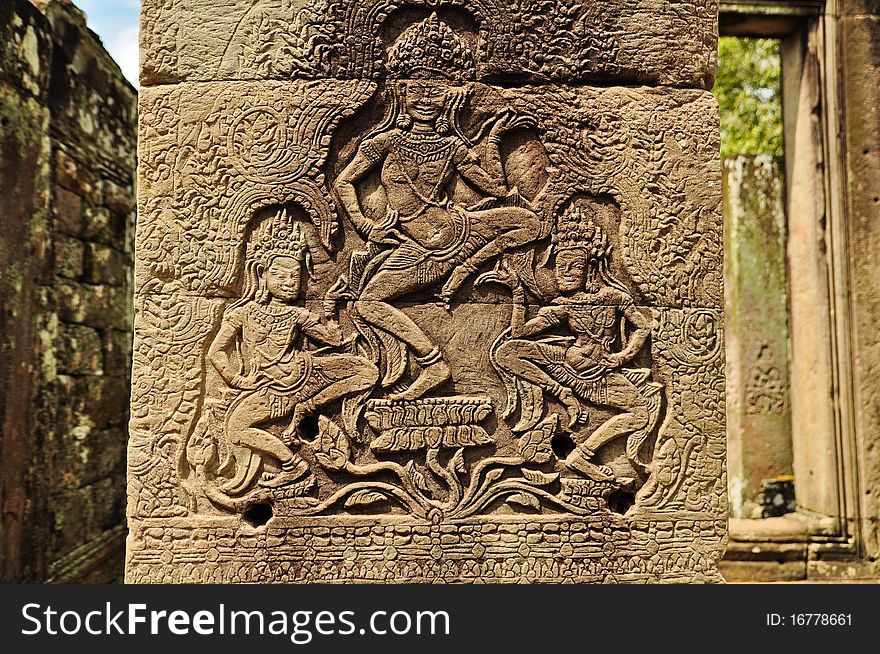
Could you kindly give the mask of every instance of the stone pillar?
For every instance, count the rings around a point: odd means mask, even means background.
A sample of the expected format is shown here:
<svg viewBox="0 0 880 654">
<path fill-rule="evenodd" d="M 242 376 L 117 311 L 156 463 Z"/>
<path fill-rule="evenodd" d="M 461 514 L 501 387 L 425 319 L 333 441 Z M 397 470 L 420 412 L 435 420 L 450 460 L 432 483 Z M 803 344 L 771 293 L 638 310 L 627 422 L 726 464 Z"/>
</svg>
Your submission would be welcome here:
<svg viewBox="0 0 880 654">
<path fill-rule="evenodd" d="M 880 126 L 880 3 L 875 0 L 845 0 L 842 4 L 840 31 L 843 67 L 841 74 L 842 93 L 845 99 L 842 108 L 846 127 L 845 152 L 848 195 L 846 205 L 851 303 L 852 346 L 855 354 L 851 369 L 860 479 L 859 494 L 847 509 L 849 519 L 857 517 L 862 524 L 853 526 L 862 532 L 861 551 L 872 565 L 872 575 L 878 574 L 880 555 L 880 374 L 880 273 Z"/>
<path fill-rule="evenodd" d="M 792 452 L 788 354 L 788 304 L 786 262 L 786 224 L 782 201 L 782 180 L 779 168 L 769 155 L 733 157 L 724 161 L 724 209 L 726 241 L 725 314 L 727 367 L 728 453 L 731 516 L 737 518 L 762 518 L 762 480 L 792 475 Z"/>
<path fill-rule="evenodd" d="M 39 9 L 26 0 L 5 0 L 0 7 L 0 217 L 0 305 L 0 516 L 2 580 L 6 582 L 79 581 L 113 581 L 121 579 L 124 530 L 124 497 L 132 318 L 135 134 L 135 91 L 85 24 L 85 17 L 66 0 L 39 2 Z"/>
<path fill-rule="evenodd" d="M 466 581 L 716 582 L 727 529 L 720 168 L 717 107 L 711 95 L 717 31 L 715 2 L 555 2 L 316 0 L 294 3 L 277 0 L 144 0 L 138 216 L 136 255 L 136 328 L 129 470 L 129 582 Z"/>
</svg>

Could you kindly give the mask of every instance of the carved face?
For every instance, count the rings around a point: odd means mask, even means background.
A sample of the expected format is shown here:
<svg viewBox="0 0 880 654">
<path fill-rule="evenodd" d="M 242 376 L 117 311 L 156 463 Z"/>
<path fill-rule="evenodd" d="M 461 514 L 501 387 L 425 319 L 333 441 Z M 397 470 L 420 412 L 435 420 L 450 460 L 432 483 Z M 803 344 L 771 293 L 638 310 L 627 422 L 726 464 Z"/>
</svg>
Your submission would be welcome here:
<svg viewBox="0 0 880 654">
<path fill-rule="evenodd" d="M 414 81 L 406 84 L 404 88 L 404 109 L 414 122 L 435 122 L 442 114 L 447 101 L 447 89 L 445 85 L 436 81 Z"/>
<path fill-rule="evenodd" d="M 297 258 L 290 256 L 277 256 L 272 259 L 266 271 L 265 276 L 267 288 L 271 296 L 281 301 L 288 302 L 296 300 L 299 296 L 301 288 L 301 261 Z"/>
<path fill-rule="evenodd" d="M 555 272 L 558 287 L 561 292 L 572 292 L 581 290 L 584 286 L 586 277 L 586 259 L 585 252 L 579 249 L 566 249 L 558 252 L 556 259 Z"/>
</svg>

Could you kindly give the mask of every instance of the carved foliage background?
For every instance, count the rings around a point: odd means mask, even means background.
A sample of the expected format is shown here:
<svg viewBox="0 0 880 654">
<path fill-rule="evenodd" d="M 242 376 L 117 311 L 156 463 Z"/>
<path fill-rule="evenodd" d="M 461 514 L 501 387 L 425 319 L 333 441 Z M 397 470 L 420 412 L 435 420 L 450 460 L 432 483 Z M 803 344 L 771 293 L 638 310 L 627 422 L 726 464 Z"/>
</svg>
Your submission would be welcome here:
<svg viewBox="0 0 880 654">
<path fill-rule="evenodd" d="M 452 16 L 461 7 L 479 24 L 479 74 L 481 78 L 512 77 L 528 80 L 578 80 L 711 87 L 715 67 L 717 0 L 681 0 L 659 3 L 649 0 L 604 2 L 573 0 L 524 0 L 515 3 L 496 0 L 418 0 L 406 2 L 395 0 L 258 0 L 250 4 L 231 0 L 145 0 L 143 10 L 142 50 L 144 54 L 143 83 L 148 84 L 187 80 L 319 78 L 323 77 L 370 78 L 382 75 L 384 50 L 381 29 L 388 15 L 404 6 L 436 8 Z"/>
</svg>

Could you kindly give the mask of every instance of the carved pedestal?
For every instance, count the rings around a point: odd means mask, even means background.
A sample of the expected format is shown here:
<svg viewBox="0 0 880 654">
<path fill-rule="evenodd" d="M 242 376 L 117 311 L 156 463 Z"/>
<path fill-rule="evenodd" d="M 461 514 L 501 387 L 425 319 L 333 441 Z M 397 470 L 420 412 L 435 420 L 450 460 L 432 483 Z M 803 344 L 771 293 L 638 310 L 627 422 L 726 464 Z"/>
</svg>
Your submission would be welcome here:
<svg viewBox="0 0 880 654">
<path fill-rule="evenodd" d="M 716 29 L 713 2 L 653 3 L 491 2 L 260 1 L 164 2 L 145 0 L 136 335 L 130 461 L 128 580 L 141 582 L 442 581 L 715 581 L 726 538 L 726 508 L 720 194 L 717 107 L 705 87 L 712 77 Z"/>
</svg>

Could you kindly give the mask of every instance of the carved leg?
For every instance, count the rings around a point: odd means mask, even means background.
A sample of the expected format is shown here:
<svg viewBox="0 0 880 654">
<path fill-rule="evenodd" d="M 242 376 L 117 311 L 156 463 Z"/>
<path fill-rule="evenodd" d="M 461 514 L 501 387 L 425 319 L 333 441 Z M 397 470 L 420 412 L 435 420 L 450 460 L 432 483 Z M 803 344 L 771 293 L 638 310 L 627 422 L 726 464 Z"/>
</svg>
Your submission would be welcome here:
<svg viewBox="0 0 880 654">
<path fill-rule="evenodd" d="M 298 431 L 299 426 L 305 417 L 313 413 L 318 408 L 313 399 L 307 399 L 296 404 L 290 423 L 282 434 L 282 440 L 285 444 L 290 445 L 301 439 Z"/>
<path fill-rule="evenodd" d="M 438 348 L 425 356 L 416 358 L 416 362 L 422 367 L 422 371 L 413 383 L 403 392 L 389 395 L 389 399 L 396 401 L 407 401 L 417 399 L 430 390 L 442 384 L 450 378 L 450 371 L 447 364 L 442 360 L 442 354 Z"/>
<path fill-rule="evenodd" d="M 540 343 L 521 339 L 513 339 L 500 346 L 496 353 L 496 363 L 501 367 L 514 375 L 532 383 L 547 391 L 559 399 L 566 408 L 569 415 L 569 426 L 576 424 L 581 417 L 582 413 L 581 405 L 575 397 L 571 390 L 562 386 L 540 367 L 536 362 L 546 361 L 548 357 L 544 353 L 545 346 Z"/>
<path fill-rule="evenodd" d="M 253 393 L 236 406 L 227 420 L 226 433 L 231 443 L 245 447 L 258 453 L 268 455 L 278 460 L 281 465 L 281 472 L 270 483 L 273 487 L 294 481 L 308 472 L 308 466 L 302 458 L 290 450 L 279 438 L 256 426 L 273 418 L 270 402 L 272 396 L 266 390 Z M 237 476 L 221 488 L 225 493 L 227 488 L 233 489 L 239 486 L 240 481 Z"/>
<path fill-rule="evenodd" d="M 601 426 L 583 443 L 583 447 L 594 452 L 605 445 L 617 439 L 628 435 L 647 426 L 649 419 L 648 405 L 641 393 L 633 384 L 619 373 L 611 373 L 607 379 L 607 405 L 625 412 L 610 419 Z"/>
<path fill-rule="evenodd" d="M 593 463 L 589 459 L 595 454 L 591 451 L 583 450 L 579 448 L 573 451 L 566 459 L 563 463 L 567 467 L 583 474 L 596 481 L 614 481 L 613 472 L 610 467 Z"/>
<path fill-rule="evenodd" d="M 425 356 L 434 349 L 434 345 L 419 327 L 404 313 L 391 305 L 389 301 L 420 289 L 416 272 L 413 268 L 406 270 L 383 270 L 370 279 L 353 308 L 355 312 L 371 325 L 382 329 L 406 343 L 417 356 Z"/>
<path fill-rule="evenodd" d="M 342 354 L 344 355 L 328 355 L 314 358 L 314 363 L 331 382 L 328 386 L 324 387 L 311 398 L 297 404 L 289 427 L 285 431 L 285 436 L 292 438 L 296 434 L 299 425 L 305 417 L 321 407 L 347 395 L 358 393 L 374 387 L 378 380 L 378 369 L 369 361 L 359 356 Z"/>
<path fill-rule="evenodd" d="M 611 472 L 606 466 L 598 466 L 591 461 L 597 450 L 615 440 L 628 435 L 647 426 L 649 419 L 647 402 L 636 387 L 619 373 L 610 373 L 606 379 L 607 400 L 604 404 L 625 412 L 613 417 L 600 426 L 590 437 L 573 451 L 565 461 L 565 465 L 598 480 L 612 479 Z M 595 477 L 597 471 L 601 473 L 607 472 L 607 478 Z"/>
<path fill-rule="evenodd" d="M 416 356 L 416 361 L 423 369 L 419 376 L 408 390 L 390 397 L 391 399 L 404 400 L 416 399 L 429 390 L 436 387 L 450 379 L 450 371 L 440 352 L 419 326 L 401 311 L 386 301 L 422 288 L 415 279 L 416 273 L 414 269 L 402 271 L 382 271 L 372 278 L 362 293 L 362 298 L 355 303 L 354 310 L 368 323 L 386 331 L 406 343 Z"/>
<path fill-rule="evenodd" d="M 308 463 L 298 454 L 294 454 L 294 460 L 290 462 L 283 462 L 281 468 L 281 472 L 271 479 L 265 481 L 261 481 L 260 485 L 267 488 L 277 488 L 295 482 L 305 476 L 309 471 Z"/>
<path fill-rule="evenodd" d="M 489 242 L 463 262 L 455 269 L 439 295 L 448 303 L 468 277 L 487 262 L 505 252 L 527 245 L 541 237 L 541 225 L 539 217 L 531 210 L 519 208 L 502 208 L 472 214 L 473 227 L 478 231 L 488 233 Z"/>
</svg>

